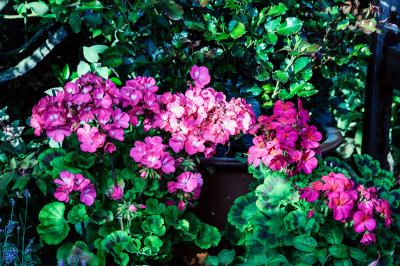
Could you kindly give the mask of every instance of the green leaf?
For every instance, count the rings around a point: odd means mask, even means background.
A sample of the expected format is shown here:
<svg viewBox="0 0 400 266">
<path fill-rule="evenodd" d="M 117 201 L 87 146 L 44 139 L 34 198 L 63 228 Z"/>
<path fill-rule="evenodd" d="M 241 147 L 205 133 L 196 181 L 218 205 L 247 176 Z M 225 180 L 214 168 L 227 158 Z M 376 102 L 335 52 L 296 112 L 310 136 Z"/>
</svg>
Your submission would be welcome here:
<svg viewBox="0 0 400 266">
<path fill-rule="evenodd" d="M 165 204 L 161 203 L 159 203 L 157 199 L 153 198 L 150 198 L 146 200 L 146 204 L 145 205 L 146 207 L 145 211 L 146 211 L 150 214 L 160 214 L 164 212 L 165 208 Z"/>
<path fill-rule="evenodd" d="M 205 27 L 203 23 L 194 21 L 185 20 L 184 23 L 189 29 L 200 31 L 204 31 L 205 29 Z"/>
<path fill-rule="evenodd" d="M 244 229 L 258 211 L 256 204 L 257 197 L 256 197 L 254 192 L 238 197 L 234 202 L 228 214 L 228 221 L 240 230 Z"/>
<path fill-rule="evenodd" d="M 271 20 L 266 23 L 264 27 L 265 27 L 265 29 L 268 33 L 272 33 L 276 31 L 277 30 L 279 26 L 281 21 L 281 17 L 278 17 L 278 18 Z"/>
<path fill-rule="evenodd" d="M 49 10 L 48 6 L 45 3 L 41 2 L 31 2 L 26 5 L 26 7 L 31 9 L 33 12 L 39 16 L 42 16 L 48 12 Z"/>
<path fill-rule="evenodd" d="M 77 204 L 79 205 L 75 205 L 69 212 L 67 216 L 68 221 L 73 224 L 75 224 L 81 222 L 85 222 L 89 220 L 89 218 L 87 214 L 86 213 L 86 209 L 85 205 L 81 204 Z"/>
<path fill-rule="evenodd" d="M 263 184 L 257 187 L 255 193 L 258 198 L 256 203 L 259 209 L 263 210 L 265 208 L 275 207 L 279 205 L 281 201 L 290 200 L 294 197 L 294 193 L 292 188 L 287 179 L 286 176 L 278 172 L 275 172 L 266 177 Z"/>
<path fill-rule="evenodd" d="M 285 14 L 287 10 L 287 7 L 282 3 L 277 4 L 279 5 L 272 6 L 269 10 L 267 14 L 267 16 L 277 16 Z"/>
<path fill-rule="evenodd" d="M 314 254 L 317 258 L 320 263 L 323 264 L 326 262 L 328 254 L 327 253 L 327 248 L 323 248 L 321 249 L 316 250 L 315 249 Z"/>
<path fill-rule="evenodd" d="M 61 202 L 54 202 L 49 204 L 45 205 L 39 214 L 39 219 L 40 223 L 37 227 L 37 230 L 40 236 L 47 244 L 52 245 L 56 245 L 62 242 L 66 238 L 68 234 L 70 229 L 67 222 L 64 217 L 65 205 Z"/>
<path fill-rule="evenodd" d="M 288 73 L 280 70 L 276 70 L 278 71 L 273 72 L 272 76 L 274 80 L 281 81 L 282 83 L 286 83 L 288 81 L 289 77 Z"/>
<path fill-rule="evenodd" d="M 257 75 L 255 76 L 256 80 L 261 81 L 265 81 L 269 79 L 270 77 L 270 75 L 266 69 L 262 67 L 258 67 L 257 70 Z"/>
<path fill-rule="evenodd" d="M 99 54 L 106 50 L 108 47 L 105 45 L 94 45 L 90 47 L 83 46 L 83 54 L 86 60 L 91 63 L 95 63 L 98 62 L 99 58 Z"/>
<path fill-rule="evenodd" d="M 231 20 L 228 27 L 230 36 L 234 39 L 236 39 L 240 37 L 244 34 L 245 34 L 246 30 L 244 24 L 238 21 L 232 20 Z"/>
<path fill-rule="evenodd" d="M 178 219 L 180 212 L 178 209 L 179 208 L 175 205 L 173 205 L 166 207 L 166 209 L 164 211 L 165 220 L 166 224 L 171 225 L 175 224 L 175 223 Z"/>
<path fill-rule="evenodd" d="M 295 248 L 301 251 L 308 252 L 313 252 L 317 246 L 317 242 L 313 237 L 309 236 L 298 236 L 291 239 L 292 243 Z"/>
<path fill-rule="evenodd" d="M 81 76 L 91 71 L 90 65 L 87 63 L 83 61 L 80 61 L 77 67 L 77 72 L 78 76 Z"/>
<path fill-rule="evenodd" d="M 153 215 L 146 217 L 146 219 L 142 224 L 141 226 L 144 231 L 150 233 L 160 236 L 164 235 L 166 231 L 166 229 L 164 225 L 164 221 L 160 215 Z"/>
<path fill-rule="evenodd" d="M 91 10 L 98 11 L 96 10 L 101 10 L 103 7 L 102 3 L 99 1 L 93 1 L 91 2 L 83 3 L 77 6 L 77 10 L 82 11 Z"/>
<path fill-rule="evenodd" d="M 337 244 L 330 246 L 328 250 L 329 252 L 333 257 L 341 259 L 344 258 L 348 257 L 347 251 L 347 247 L 345 245 L 341 244 Z"/>
<path fill-rule="evenodd" d="M 283 35 L 288 35 L 296 33 L 301 29 L 303 22 L 298 19 L 298 18 L 293 17 L 290 17 L 286 18 L 285 22 L 280 25 L 277 31 L 278 34 Z"/>
<path fill-rule="evenodd" d="M 352 247 L 347 247 L 349 248 L 349 252 L 350 256 L 351 257 L 360 262 L 365 262 L 367 257 L 365 253 L 362 251 L 356 248 Z"/>
<path fill-rule="evenodd" d="M 79 33 L 81 29 L 81 22 L 82 24 L 80 17 L 78 13 L 74 12 L 69 15 L 69 24 L 71 28 L 74 33 Z"/>
<path fill-rule="evenodd" d="M 326 239 L 328 243 L 333 244 L 340 244 L 343 240 L 343 230 L 338 227 L 333 227 L 335 228 L 330 228 L 324 232 L 325 239 Z"/>
<path fill-rule="evenodd" d="M 124 231 L 115 231 L 109 235 L 101 241 L 101 249 L 113 255 L 115 262 L 116 262 L 122 265 L 127 265 L 129 261 L 129 256 L 122 251 L 126 250 L 132 252 L 140 250 L 140 241 L 129 236 L 128 232 Z"/>
<path fill-rule="evenodd" d="M 165 3 L 164 8 L 165 11 L 167 16 L 171 19 L 173 20 L 177 20 L 182 19 L 184 11 L 182 6 L 175 3 L 174 1 L 170 0 L 169 1 Z"/>
<path fill-rule="evenodd" d="M 65 65 L 62 72 L 61 76 L 63 81 L 66 81 L 70 76 L 70 69 L 68 64 L 65 64 Z"/>
<path fill-rule="evenodd" d="M 219 262 L 219 261 L 218 257 L 214 256 L 210 256 L 210 254 L 204 261 L 204 263 L 208 264 L 212 266 L 218 266 Z"/>
<path fill-rule="evenodd" d="M 94 213 L 91 215 L 90 216 L 90 220 L 96 224 L 99 225 L 101 225 L 107 222 L 108 221 L 112 221 L 113 219 L 113 214 L 111 211 L 107 211 L 100 209 L 96 209 Z"/>
<path fill-rule="evenodd" d="M 158 236 L 147 236 L 144 241 L 144 245 L 147 247 L 149 247 L 153 254 L 159 252 L 161 247 L 163 246 L 163 242 L 160 240 Z"/>
<path fill-rule="evenodd" d="M 30 179 L 30 177 L 28 176 L 19 176 L 14 184 L 14 187 L 13 185 L 12 190 L 17 189 L 21 191 L 23 190 Z"/>
<path fill-rule="evenodd" d="M 297 59 L 296 60 L 294 64 L 294 72 L 297 73 L 304 69 L 307 65 L 311 63 L 311 59 L 307 57 L 301 57 Z"/>
<path fill-rule="evenodd" d="M 278 36 L 274 33 L 266 33 L 264 36 L 265 41 L 273 45 L 275 45 L 276 44 L 278 40 Z"/>
<path fill-rule="evenodd" d="M 195 240 L 196 245 L 203 249 L 207 249 L 211 247 L 213 244 L 213 246 L 217 246 L 221 238 L 221 235 L 217 228 L 203 223 L 201 226 L 200 231 L 198 236 Z"/>
<path fill-rule="evenodd" d="M 43 194 L 45 196 L 46 196 L 47 190 L 47 186 L 45 181 L 41 179 L 37 179 L 36 182 L 36 184 L 40 190 Z"/>
<path fill-rule="evenodd" d="M 344 30 L 348 27 L 350 23 L 349 20 L 346 19 L 346 20 L 339 21 L 337 25 L 337 30 Z"/>
<path fill-rule="evenodd" d="M 230 250 L 226 249 L 222 249 L 218 254 L 218 256 L 219 262 L 223 264 L 224 265 L 228 265 L 232 263 L 235 257 L 235 255 L 236 253 L 234 249 Z"/>
<path fill-rule="evenodd" d="M 301 81 L 291 84 L 290 89 L 290 94 L 294 95 L 299 93 L 303 91 L 312 91 L 314 90 L 314 86 L 312 84 L 308 83 L 307 82 L 302 80 L 303 81 Z"/>
</svg>

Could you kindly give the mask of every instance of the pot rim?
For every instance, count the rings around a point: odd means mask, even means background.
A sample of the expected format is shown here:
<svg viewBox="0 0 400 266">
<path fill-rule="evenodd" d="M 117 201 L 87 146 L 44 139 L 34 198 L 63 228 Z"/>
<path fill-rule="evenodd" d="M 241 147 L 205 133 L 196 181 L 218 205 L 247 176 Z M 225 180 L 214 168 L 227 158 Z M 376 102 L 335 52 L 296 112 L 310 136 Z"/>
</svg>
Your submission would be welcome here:
<svg viewBox="0 0 400 266">
<path fill-rule="evenodd" d="M 323 129 L 326 134 L 326 138 L 324 142 L 320 144 L 320 147 L 322 155 L 328 154 L 338 148 L 343 141 L 343 137 L 339 129 L 335 127 L 329 126 L 324 126 Z M 212 157 L 208 159 L 204 157 L 200 157 L 200 165 L 217 166 L 239 167 L 248 166 L 248 164 L 237 161 L 235 158 L 219 157 Z"/>
</svg>

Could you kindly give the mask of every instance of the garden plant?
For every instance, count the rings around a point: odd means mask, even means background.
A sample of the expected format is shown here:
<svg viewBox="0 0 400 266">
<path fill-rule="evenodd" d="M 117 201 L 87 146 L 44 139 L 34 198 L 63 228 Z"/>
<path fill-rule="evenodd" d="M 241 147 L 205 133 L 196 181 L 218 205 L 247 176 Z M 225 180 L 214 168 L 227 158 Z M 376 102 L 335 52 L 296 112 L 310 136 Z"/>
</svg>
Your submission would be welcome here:
<svg viewBox="0 0 400 266">
<path fill-rule="evenodd" d="M 2 21 L 20 21 L 26 43 L 10 52 L 3 52 L 0 44 L 0 57 L 8 60 L 0 70 L 0 83 L 30 75 L 29 71 L 50 65 L 51 70 L 43 74 L 44 84 L 29 103 L 18 103 L 29 108 L 16 108 L 18 99 L 7 97 L 9 108 L 0 109 L 0 265 L 182 265 L 194 262 L 180 256 L 180 249 L 206 253 L 205 263 L 213 265 L 400 265 L 400 180 L 395 168 L 382 170 L 380 163 L 367 154 L 361 154 L 362 124 L 368 58 L 371 54 L 368 42 L 368 36 L 390 30 L 397 33 L 397 27 L 381 17 L 381 7 L 354 0 L 251 1 L 247 0 L 142 0 L 130 1 L 48 0 L 32 1 L 13 0 L 0 7 Z M 201 163 L 215 156 L 226 156 L 236 141 L 245 145 L 235 158 L 244 164 L 252 179 L 247 193 L 235 199 L 226 218 L 226 226 L 221 230 L 196 213 L 196 206 L 203 200 L 202 191 L 208 186 L 203 171 L 214 172 Z M 343 134 L 343 143 L 336 152 L 328 156 L 321 153 L 320 144 L 327 140 L 326 125 L 336 125 Z M 392 154 L 395 163 L 399 164 L 398 129 L 400 100 L 397 87 L 393 103 Z M 53 63 L 51 56 L 71 35 L 78 40 L 72 45 L 78 55 L 62 57 L 62 64 Z M 34 51 L 31 47 L 41 41 L 46 43 Z"/>
</svg>

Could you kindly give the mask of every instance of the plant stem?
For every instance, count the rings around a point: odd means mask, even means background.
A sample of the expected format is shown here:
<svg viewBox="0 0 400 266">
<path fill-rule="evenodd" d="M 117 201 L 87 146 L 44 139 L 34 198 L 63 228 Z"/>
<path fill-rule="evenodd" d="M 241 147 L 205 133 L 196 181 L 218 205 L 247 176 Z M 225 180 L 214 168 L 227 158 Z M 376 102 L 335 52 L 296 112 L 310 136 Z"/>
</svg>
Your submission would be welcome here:
<svg viewBox="0 0 400 266">
<path fill-rule="evenodd" d="M 83 241 L 87 244 L 86 232 L 85 229 L 84 222 L 81 222 L 82 232 Z"/>
<path fill-rule="evenodd" d="M 28 198 L 25 194 L 26 198 L 25 211 L 25 213 L 23 229 L 22 246 L 22 252 L 23 250 L 22 257 L 22 265 L 24 265 L 24 261 L 25 255 L 24 257 L 25 253 L 24 254 L 25 250 L 25 246 L 24 242 L 25 236 L 26 227 L 27 211 L 28 202 Z"/>
<path fill-rule="evenodd" d="M 292 55 L 290 59 L 288 64 L 285 69 L 285 71 L 286 73 L 294 62 L 297 57 L 296 56 Z M 279 87 L 280 81 L 277 81 L 276 86 L 275 88 L 272 96 L 271 99 L 275 98 L 280 91 Z"/>
<path fill-rule="evenodd" d="M 116 188 L 118 187 L 118 183 L 117 182 L 115 168 L 112 155 L 113 154 L 109 153 L 111 168 L 112 168 L 113 180 L 115 189 Z M 121 230 L 124 231 L 123 217 L 122 219 L 121 217 L 120 222 L 121 226 Z M 120 201 L 120 200 L 118 200 L 117 202 L 119 205 Z"/>
</svg>

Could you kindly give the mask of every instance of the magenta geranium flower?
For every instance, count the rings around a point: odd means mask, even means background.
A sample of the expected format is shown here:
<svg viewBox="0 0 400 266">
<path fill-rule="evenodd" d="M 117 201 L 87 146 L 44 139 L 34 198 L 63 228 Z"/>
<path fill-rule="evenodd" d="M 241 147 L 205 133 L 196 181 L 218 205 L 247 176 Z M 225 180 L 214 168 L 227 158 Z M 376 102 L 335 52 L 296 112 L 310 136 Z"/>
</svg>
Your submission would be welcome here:
<svg viewBox="0 0 400 266">
<path fill-rule="evenodd" d="M 115 145 L 113 143 L 107 142 L 104 148 L 104 151 L 107 152 L 111 153 L 115 151 L 116 149 Z"/>
<path fill-rule="evenodd" d="M 82 189 L 82 190 L 80 198 L 81 202 L 85 204 L 87 206 L 91 206 L 94 202 L 95 197 L 96 199 L 96 191 L 94 188 L 94 184 L 91 184 Z"/>
<path fill-rule="evenodd" d="M 112 192 L 111 196 L 114 200 L 118 200 L 122 198 L 123 196 L 123 191 L 121 187 L 119 186 L 115 187 L 113 187 L 113 194 Z"/>
<path fill-rule="evenodd" d="M 58 201 L 65 202 L 69 202 L 69 194 L 70 190 L 66 187 L 62 186 L 58 187 L 57 186 L 55 193 L 54 191 L 54 196 Z"/>
<path fill-rule="evenodd" d="M 350 216 L 350 212 L 353 208 L 354 206 L 354 202 L 346 192 L 332 192 L 328 197 L 330 201 L 329 202 L 328 207 L 333 210 L 333 218 L 336 220 L 342 220 L 346 219 Z"/>
<path fill-rule="evenodd" d="M 55 178 L 54 183 L 59 185 L 63 187 L 66 191 L 72 191 L 74 187 L 75 178 L 75 174 L 71 173 L 67 171 L 62 171 L 64 172 L 60 172 L 60 176 L 61 180 L 60 179 L 56 179 Z"/>
<path fill-rule="evenodd" d="M 302 199 L 306 199 L 307 202 L 313 202 L 317 200 L 319 196 L 319 192 L 308 187 L 302 189 L 301 190 L 300 188 L 298 193 L 302 196 L 299 197 L 300 201 Z"/>
<path fill-rule="evenodd" d="M 195 85 L 198 87 L 202 88 L 209 83 L 211 79 L 208 68 L 207 68 L 203 66 L 198 67 L 197 65 L 194 65 L 191 70 L 190 73 L 191 77 L 195 80 Z"/>
<path fill-rule="evenodd" d="M 353 215 L 354 225 L 354 230 L 359 233 L 361 233 L 365 231 L 365 230 L 370 231 L 374 230 L 376 226 L 376 221 L 373 217 L 372 212 L 362 211 L 358 211 Z"/>
<path fill-rule="evenodd" d="M 374 234 L 373 233 L 365 232 L 360 242 L 361 243 L 362 243 L 366 246 L 370 244 L 371 242 L 375 243 L 376 242 L 376 238 Z M 379 261 L 379 258 L 378 259 Z"/>
<path fill-rule="evenodd" d="M 175 184 L 175 188 L 180 189 L 181 189 L 186 192 L 192 192 L 198 185 L 197 177 L 192 173 L 190 172 L 184 172 L 177 177 L 178 182 L 176 183 Z"/>
</svg>

